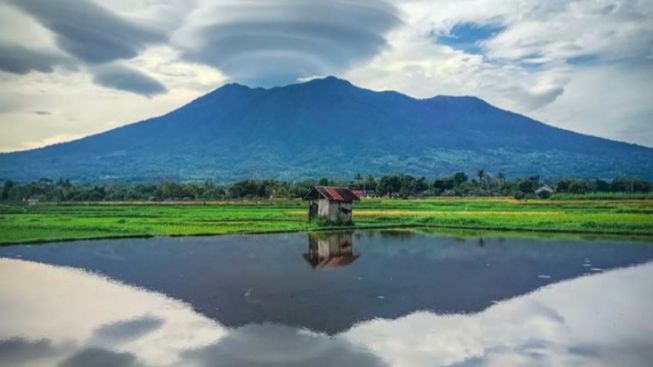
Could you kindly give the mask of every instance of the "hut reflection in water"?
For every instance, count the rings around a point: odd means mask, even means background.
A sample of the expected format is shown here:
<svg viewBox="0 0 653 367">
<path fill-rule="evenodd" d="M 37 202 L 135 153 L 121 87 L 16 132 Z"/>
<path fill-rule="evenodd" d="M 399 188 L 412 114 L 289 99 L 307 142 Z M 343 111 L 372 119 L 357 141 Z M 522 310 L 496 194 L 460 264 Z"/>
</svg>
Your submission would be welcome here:
<svg viewBox="0 0 653 367">
<path fill-rule="evenodd" d="M 349 265 L 357 259 L 359 255 L 354 253 L 353 248 L 352 232 L 339 232 L 330 234 L 318 233 L 309 233 L 308 238 L 308 252 L 303 255 L 304 257 L 314 269 L 321 269 L 329 267 L 337 267 Z"/>
</svg>

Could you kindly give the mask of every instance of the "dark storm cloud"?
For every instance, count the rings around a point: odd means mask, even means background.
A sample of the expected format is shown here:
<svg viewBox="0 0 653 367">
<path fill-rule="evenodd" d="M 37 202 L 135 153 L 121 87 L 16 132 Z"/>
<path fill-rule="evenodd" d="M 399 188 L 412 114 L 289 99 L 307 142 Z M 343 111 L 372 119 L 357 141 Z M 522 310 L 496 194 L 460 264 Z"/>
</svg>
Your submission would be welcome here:
<svg viewBox="0 0 653 367">
<path fill-rule="evenodd" d="M 84 349 L 63 361 L 57 367 L 138 367 L 142 366 L 133 354 L 116 352 L 100 348 L 91 347 Z"/>
<path fill-rule="evenodd" d="M 297 0 L 286 0 L 274 2 L 255 0 L 244 2 L 237 2 L 217 7 L 206 13 L 199 23 L 207 24 L 190 30 L 184 35 L 198 41 L 200 46 L 187 49 L 184 54 L 185 58 L 217 67 L 233 80 L 258 85 L 271 85 L 292 82 L 302 76 L 333 74 L 345 70 L 353 64 L 369 58 L 382 50 L 386 43 L 384 36 L 386 32 L 399 23 L 396 8 L 378 0 L 356 1 L 341 0 L 325 2 L 313 2 Z M 182 47 L 192 42 L 183 42 L 183 35 L 178 43 Z"/>
<path fill-rule="evenodd" d="M 218 343 L 184 353 L 180 365 L 189 365 L 205 367 L 217 366 L 224 367 L 246 366 L 251 367 L 288 367 L 311 366 L 333 367 L 338 366 L 381 367 L 385 365 L 381 359 L 364 349 L 357 347 L 346 341 L 285 326 L 268 324 L 244 326 L 231 331 L 222 339 Z"/>
<path fill-rule="evenodd" d="M 102 63 L 120 59 L 125 59 L 134 57 L 149 43 L 161 42 L 165 40 L 164 36 L 144 26 L 124 19 L 107 9 L 85 0 L 8 0 L 14 6 L 31 15 L 44 26 L 55 33 L 57 46 L 87 63 Z"/>
<path fill-rule="evenodd" d="M 7 365 L 20 364 L 55 355 L 59 353 L 63 348 L 54 347 L 49 339 L 29 340 L 18 337 L 17 337 L 0 341 L 0 365 Z"/>
<path fill-rule="evenodd" d="M 151 96 L 166 93 L 167 89 L 162 83 L 134 69 L 125 66 L 124 65 L 105 65 L 92 68 L 93 80 L 96 84 L 106 87 L 127 91 L 146 96 Z"/>
<path fill-rule="evenodd" d="M 110 324 L 104 325 L 95 330 L 95 337 L 107 342 L 121 342 L 136 339 L 148 334 L 158 329 L 164 324 L 164 320 L 150 316 L 145 316 L 135 319 L 122 321 Z"/>
<path fill-rule="evenodd" d="M 0 70 L 11 73 L 18 74 L 25 74 L 34 71 L 49 73 L 53 71 L 55 66 L 60 66 L 73 67 L 74 63 L 72 59 L 46 51 L 28 49 L 18 44 L 4 43 L 0 43 Z"/>
</svg>

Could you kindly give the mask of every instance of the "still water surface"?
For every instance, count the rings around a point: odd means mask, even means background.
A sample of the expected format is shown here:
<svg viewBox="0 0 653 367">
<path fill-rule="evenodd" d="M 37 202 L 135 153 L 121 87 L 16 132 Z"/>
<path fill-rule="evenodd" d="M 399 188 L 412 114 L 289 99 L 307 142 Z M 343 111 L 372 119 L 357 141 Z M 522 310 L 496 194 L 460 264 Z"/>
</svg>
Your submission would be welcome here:
<svg viewBox="0 0 653 367">
<path fill-rule="evenodd" d="M 653 244 L 603 241 L 436 237 L 396 231 L 313 234 L 291 234 L 112 240 L 0 247 L 0 366 L 469 366 L 553 365 L 608 366 L 650 366 L 653 360 L 653 318 L 649 315 L 653 297 Z"/>
</svg>

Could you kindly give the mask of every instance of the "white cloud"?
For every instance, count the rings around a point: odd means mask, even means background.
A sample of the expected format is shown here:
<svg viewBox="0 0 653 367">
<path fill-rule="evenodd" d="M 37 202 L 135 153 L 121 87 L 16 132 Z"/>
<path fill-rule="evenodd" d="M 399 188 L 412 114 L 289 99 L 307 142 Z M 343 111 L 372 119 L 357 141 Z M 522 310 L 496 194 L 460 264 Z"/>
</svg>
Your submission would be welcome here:
<svg viewBox="0 0 653 367">
<path fill-rule="evenodd" d="M 367 64 L 351 70 L 345 75 L 359 84 L 376 89 L 394 89 L 416 97 L 427 97 L 437 94 L 476 95 L 500 107 L 535 117 L 556 126 L 610 138 L 653 145 L 653 134 L 650 125 L 653 118 L 649 102 L 643 101 L 651 85 L 646 76 L 653 64 L 653 7 L 650 1 L 553 1 L 544 3 L 530 0 L 500 1 L 402 1 L 403 26 L 388 35 L 389 47 Z M 437 43 L 436 34 L 446 34 L 454 25 L 462 23 L 501 24 L 505 29 L 493 38 L 479 41 L 485 51 L 481 54 L 471 54 Z M 621 101 L 617 107 L 612 101 Z"/>
<path fill-rule="evenodd" d="M 318 13 L 306 13 L 300 0 L 282 0 L 280 8 L 248 2 L 258 10 L 250 13 L 244 4 L 225 0 L 218 3 L 201 0 L 115 0 L 102 3 L 102 7 L 86 6 L 104 15 L 98 17 L 126 27 L 140 30 L 148 37 L 128 45 L 126 52 L 111 53 L 110 58 L 124 58 L 124 65 L 165 85 L 169 92 L 147 100 L 126 92 L 93 86 L 89 68 L 82 65 L 76 73 L 69 67 L 35 65 L 29 73 L 19 76 L 0 71 L 0 151 L 32 147 L 39 142 L 92 133 L 164 113 L 213 89 L 233 77 L 264 84 L 270 81 L 314 75 L 340 74 L 362 87 L 397 90 L 416 97 L 428 97 L 438 94 L 475 95 L 503 108 L 526 114 L 556 126 L 615 139 L 653 146 L 652 112 L 649 101 L 653 55 L 653 5 L 651 0 L 579 1 L 493 0 L 402 0 L 385 6 L 377 0 L 366 3 L 353 13 L 345 11 L 354 4 L 344 0 L 331 7 L 322 4 Z M 308 14 L 326 24 L 346 25 L 373 41 L 373 47 L 361 48 L 341 35 L 334 43 L 332 26 L 321 39 L 344 53 L 342 62 L 333 62 L 327 54 L 304 47 L 302 42 L 280 45 L 284 52 L 275 53 L 273 45 L 267 45 L 264 56 L 249 50 L 250 60 L 242 63 L 238 57 L 214 52 L 202 31 L 220 24 L 265 24 L 269 21 L 292 30 L 295 37 L 316 36 L 315 30 L 296 26 Z M 25 13 L 6 4 L 0 4 L 0 43 L 23 45 L 29 55 L 39 52 L 49 54 L 61 53 L 62 38 Z M 484 52 L 472 54 L 438 43 L 437 35 L 448 34 L 455 24 L 498 24 L 505 28 L 495 38 L 478 41 Z M 285 75 L 275 65 L 264 67 L 260 61 L 267 57 L 286 62 Z M 40 14 L 43 23 L 55 28 L 50 17 L 36 11 L 38 1 L 30 0 L 26 7 Z M 34 116 L 33 110 L 53 111 L 44 127 L 44 116 Z M 239 38 L 250 27 L 237 27 Z M 67 22 L 60 13 L 55 24 Z M 88 58 L 87 51 L 75 49 L 78 54 Z M 63 34 L 79 41 L 80 34 Z M 202 57 L 188 57 L 202 49 Z M 294 7 L 300 10 L 290 12 L 281 10 Z"/>
<path fill-rule="evenodd" d="M 579 132 L 633 142 L 649 146 L 653 145 L 653 106 L 650 102 L 650 97 L 653 93 L 653 65 L 631 64 L 633 65 L 606 65 L 576 70 L 570 81 L 566 86 L 564 94 L 554 102 L 534 112 L 533 117 L 552 122 L 561 127 Z"/>
</svg>

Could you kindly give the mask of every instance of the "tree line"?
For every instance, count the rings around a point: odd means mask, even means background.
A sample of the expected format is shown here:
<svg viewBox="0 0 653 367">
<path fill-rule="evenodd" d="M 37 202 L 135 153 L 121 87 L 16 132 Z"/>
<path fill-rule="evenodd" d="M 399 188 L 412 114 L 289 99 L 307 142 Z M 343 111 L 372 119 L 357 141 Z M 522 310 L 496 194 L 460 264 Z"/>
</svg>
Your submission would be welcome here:
<svg viewBox="0 0 653 367">
<path fill-rule="evenodd" d="M 505 174 L 499 173 L 493 176 L 483 170 L 479 170 L 474 177 L 462 172 L 433 179 L 402 174 L 378 176 L 356 174 L 351 180 L 334 180 L 325 178 L 318 180 L 290 181 L 282 181 L 271 179 L 251 179 L 239 181 L 228 185 L 214 183 L 209 181 L 200 183 L 185 183 L 170 181 L 146 184 L 76 184 L 66 179 L 52 180 L 45 178 L 27 183 L 20 183 L 8 180 L 3 182 L 0 200 L 7 201 L 25 201 L 29 200 L 52 201 L 130 201 L 205 200 L 300 198 L 306 195 L 314 185 L 344 186 L 363 191 L 367 197 L 398 197 L 403 198 L 433 196 L 513 196 L 517 198 L 535 197 L 537 189 L 546 185 L 552 188 L 555 193 L 576 194 L 599 193 L 649 193 L 652 189 L 651 183 L 643 179 L 623 177 L 619 177 L 609 181 L 598 179 L 562 178 L 554 182 L 542 180 L 537 176 L 509 179 Z"/>
</svg>

